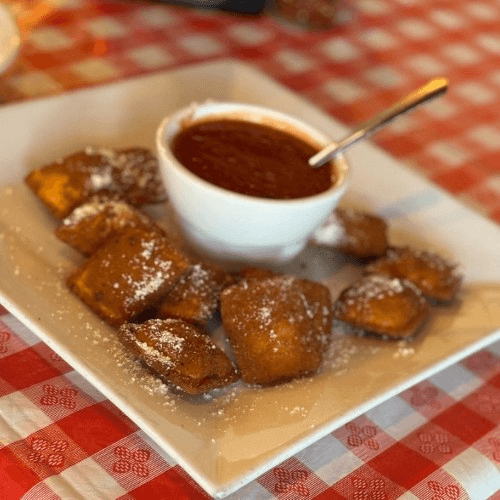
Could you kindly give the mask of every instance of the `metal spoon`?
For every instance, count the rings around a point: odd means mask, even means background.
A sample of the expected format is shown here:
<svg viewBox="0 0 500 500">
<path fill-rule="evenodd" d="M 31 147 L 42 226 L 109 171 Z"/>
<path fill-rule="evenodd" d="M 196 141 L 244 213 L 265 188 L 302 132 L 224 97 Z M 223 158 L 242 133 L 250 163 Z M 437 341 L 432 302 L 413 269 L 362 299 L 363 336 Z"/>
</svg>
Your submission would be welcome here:
<svg viewBox="0 0 500 500">
<path fill-rule="evenodd" d="M 436 78 L 431 80 L 423 86 L 415 90 L 408 95 L 374 117 L 360 125 L 350 134 L 345 138 L 339 142 L 326 147 L 317 153 L 309 159 L 309 165 L 314 168 L 319 167 L 341 152 L 363 139 L 370 137 L 381 128 L 398 116 L 414 108 L 419 105 L 445 93 L 448 87 L 449 82 L 447 78 Z"/>
</svg>

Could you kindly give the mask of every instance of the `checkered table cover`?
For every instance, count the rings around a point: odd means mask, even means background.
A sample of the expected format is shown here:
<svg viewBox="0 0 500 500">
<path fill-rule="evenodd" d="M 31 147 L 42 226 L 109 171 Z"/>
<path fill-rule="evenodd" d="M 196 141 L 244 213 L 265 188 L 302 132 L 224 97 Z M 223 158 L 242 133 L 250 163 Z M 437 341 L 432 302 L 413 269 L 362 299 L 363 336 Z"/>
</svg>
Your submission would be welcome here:
<svg viewBox="0 0 500 500">
<path fill-rule="evenodd" d="M 253 17 L 178 7 L 159 2 L 86 0 L 3 0 L 17 16 L 24 40 L 20 56 L 10 70 L 0 77 L 0 103 L 15 102 L 204 61 L 231 57 L 250 63 L 307 98 L 344 123 L 353 126 L 434 76 L 448 76 L 452 85 L 446 96 L 395 122 L 374 138 L 382 148 L 493 220 L 500 221 L 500 0 L 341 0 L 336 27 L 325 31 L 308 31 L 281 21 L 272 11 Z M 500 499 L 500 343 L 496 343 L 392 398 L 330 434 L 228 497 L 232 499 L 357 499 Z M 5 309 L 0 311 L 0 499 L 198 499 L 210 498 L 178 465 L 102 395 Z"/>
</svg>

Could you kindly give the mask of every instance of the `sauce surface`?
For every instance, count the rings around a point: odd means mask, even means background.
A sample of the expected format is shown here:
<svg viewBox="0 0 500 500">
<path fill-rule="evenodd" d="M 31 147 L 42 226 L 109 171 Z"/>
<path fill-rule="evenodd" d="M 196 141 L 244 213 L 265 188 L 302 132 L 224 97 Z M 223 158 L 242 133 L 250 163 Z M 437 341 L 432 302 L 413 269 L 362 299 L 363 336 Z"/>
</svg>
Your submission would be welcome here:
<svg viewBox="0 0 500 500">
<path fill-rule="evenodd" d="M 335 172 L 329 163 L 315 170 L 308 165 L 308 159 L 319 150 L 315 147 L 287 133 L 264 125 L 238 120 L 221 119 L 201 122 L 187 127 L 178 133 L 173 142 L 173 154 L 187 169 L 208 182 L 234 192 L 257 197 L 279 199 L 290 199 L 301 198 L 321 193 L 329 189 L 335 181 Z"/>
</svg>

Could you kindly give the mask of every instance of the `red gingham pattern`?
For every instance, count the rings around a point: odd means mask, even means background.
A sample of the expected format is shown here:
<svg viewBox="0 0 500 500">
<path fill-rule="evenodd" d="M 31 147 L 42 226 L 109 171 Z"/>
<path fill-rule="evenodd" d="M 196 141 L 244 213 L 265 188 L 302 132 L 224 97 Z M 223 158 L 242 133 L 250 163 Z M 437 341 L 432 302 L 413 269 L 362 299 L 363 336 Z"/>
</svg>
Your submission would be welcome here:
<svg viewBox="0 0 500 500">
<path fill-rule="evenodd" d="M 500 180 L 499 169 L 500 147 L 500 69 L 496 66 L 499 49 L 500 6 L 496 0 L 467 1 L 419 0 L 340 0 L 338 9 L 341 24 L 327 31 L 309 31 L 281 23 L 277 17 L 269 14 L 253 17 L 193 10 L 155 2 L 86 0 L 44 1 L 8 1 L 19 18 L 24 40 L 21 56 L 0 82 L 0 103 L 33 98 L 203 61 L 230 57 L 250 62 L 282 83 L 305 96 L 338 119 L 349 125 L 357 124 L 433 76 L 447 76 L 453 84 L 445 97 L 381 132 L 374 140 L 387 151 L 491 218 L 500 222 Z"/>
<path fill-rule="evenodd" d="M 399 120 L 376 136 L 376 142 L 385 150 L 495 221 L 500 221 L 500 5 L 497 0 L 340 0 L 338 9 L 339 25 L 327 31 L 309 31 L 283 23 L 271 12 L 253 17 L 188 9 L 159 2 L 87 0 L 3 0 L 18 16 L 24 43 L 18 60 L 0 80 L 0 102 L 15 102 L 200 62 L 229 57 L 249 62 L 350 126 L 360 122 L 434 76 L 447 76 L 453 84 L 445 97 Z M 230 499 L 330 500 L 343 499 L 483 499 L 486 489 L 492 500 L 500 499 L 500 451 L 500 344 L 495 344 L 407 390 L 338 429 L 231 495 Z M 71 488 L 86 477 L 85 498 L 154 499 L 158 498 L 194 500 L 210 498 L 172 459 L 161 452 L 140 429 L 96 391 L 46 345 L 37 341 L 0 305 L 0 500 L 73 498 Z"/>
</svg>

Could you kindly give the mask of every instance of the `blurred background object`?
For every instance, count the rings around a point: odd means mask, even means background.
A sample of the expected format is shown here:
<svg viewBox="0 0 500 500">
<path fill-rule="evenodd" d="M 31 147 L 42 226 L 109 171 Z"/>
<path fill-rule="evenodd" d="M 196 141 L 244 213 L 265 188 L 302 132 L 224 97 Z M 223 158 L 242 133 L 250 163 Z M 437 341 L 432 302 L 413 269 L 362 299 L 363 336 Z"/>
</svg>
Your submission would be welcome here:
<svg viewBox="0 0 500 500">
<path fill-rule="evenodd" d="M 274 10 L 283 20 L 297 24 L 309 29 L 328 29 L 338 24 L 340 12 L 338 0 L 275 0 L 275 5 Z"/>
<path fill-rule="evenodd" d="M 328 29 L 338 24 L 343 12 L 340 8 L 341 1 L 337 0 L 157 0 L 157 1 L 174 5 L 204 9 L 210 10 L 210 9 L 250 15 L 256 15 L 263 14 L 264 12 L 272 14 L 279 19 L 288 23 L 301 26 L 308 29 Z"/>
<path fill-rule="evenodd" d="M 0 3 L 0 74 L 7 70 L 13 62 L 18 52 L 20 44 L 20 34 L 14 17 L 9 8 L 3 4 Z"/>
<path fill-rule="evenodd" d="M 192 7 L 204 9 L 215 9 L 230 12 L 253 15 L 263 13 L 269 6 L 272 0 L 160 0 L 160 2 L 168 3 L 174 5 L 188 7 Z"/>
</svg>

